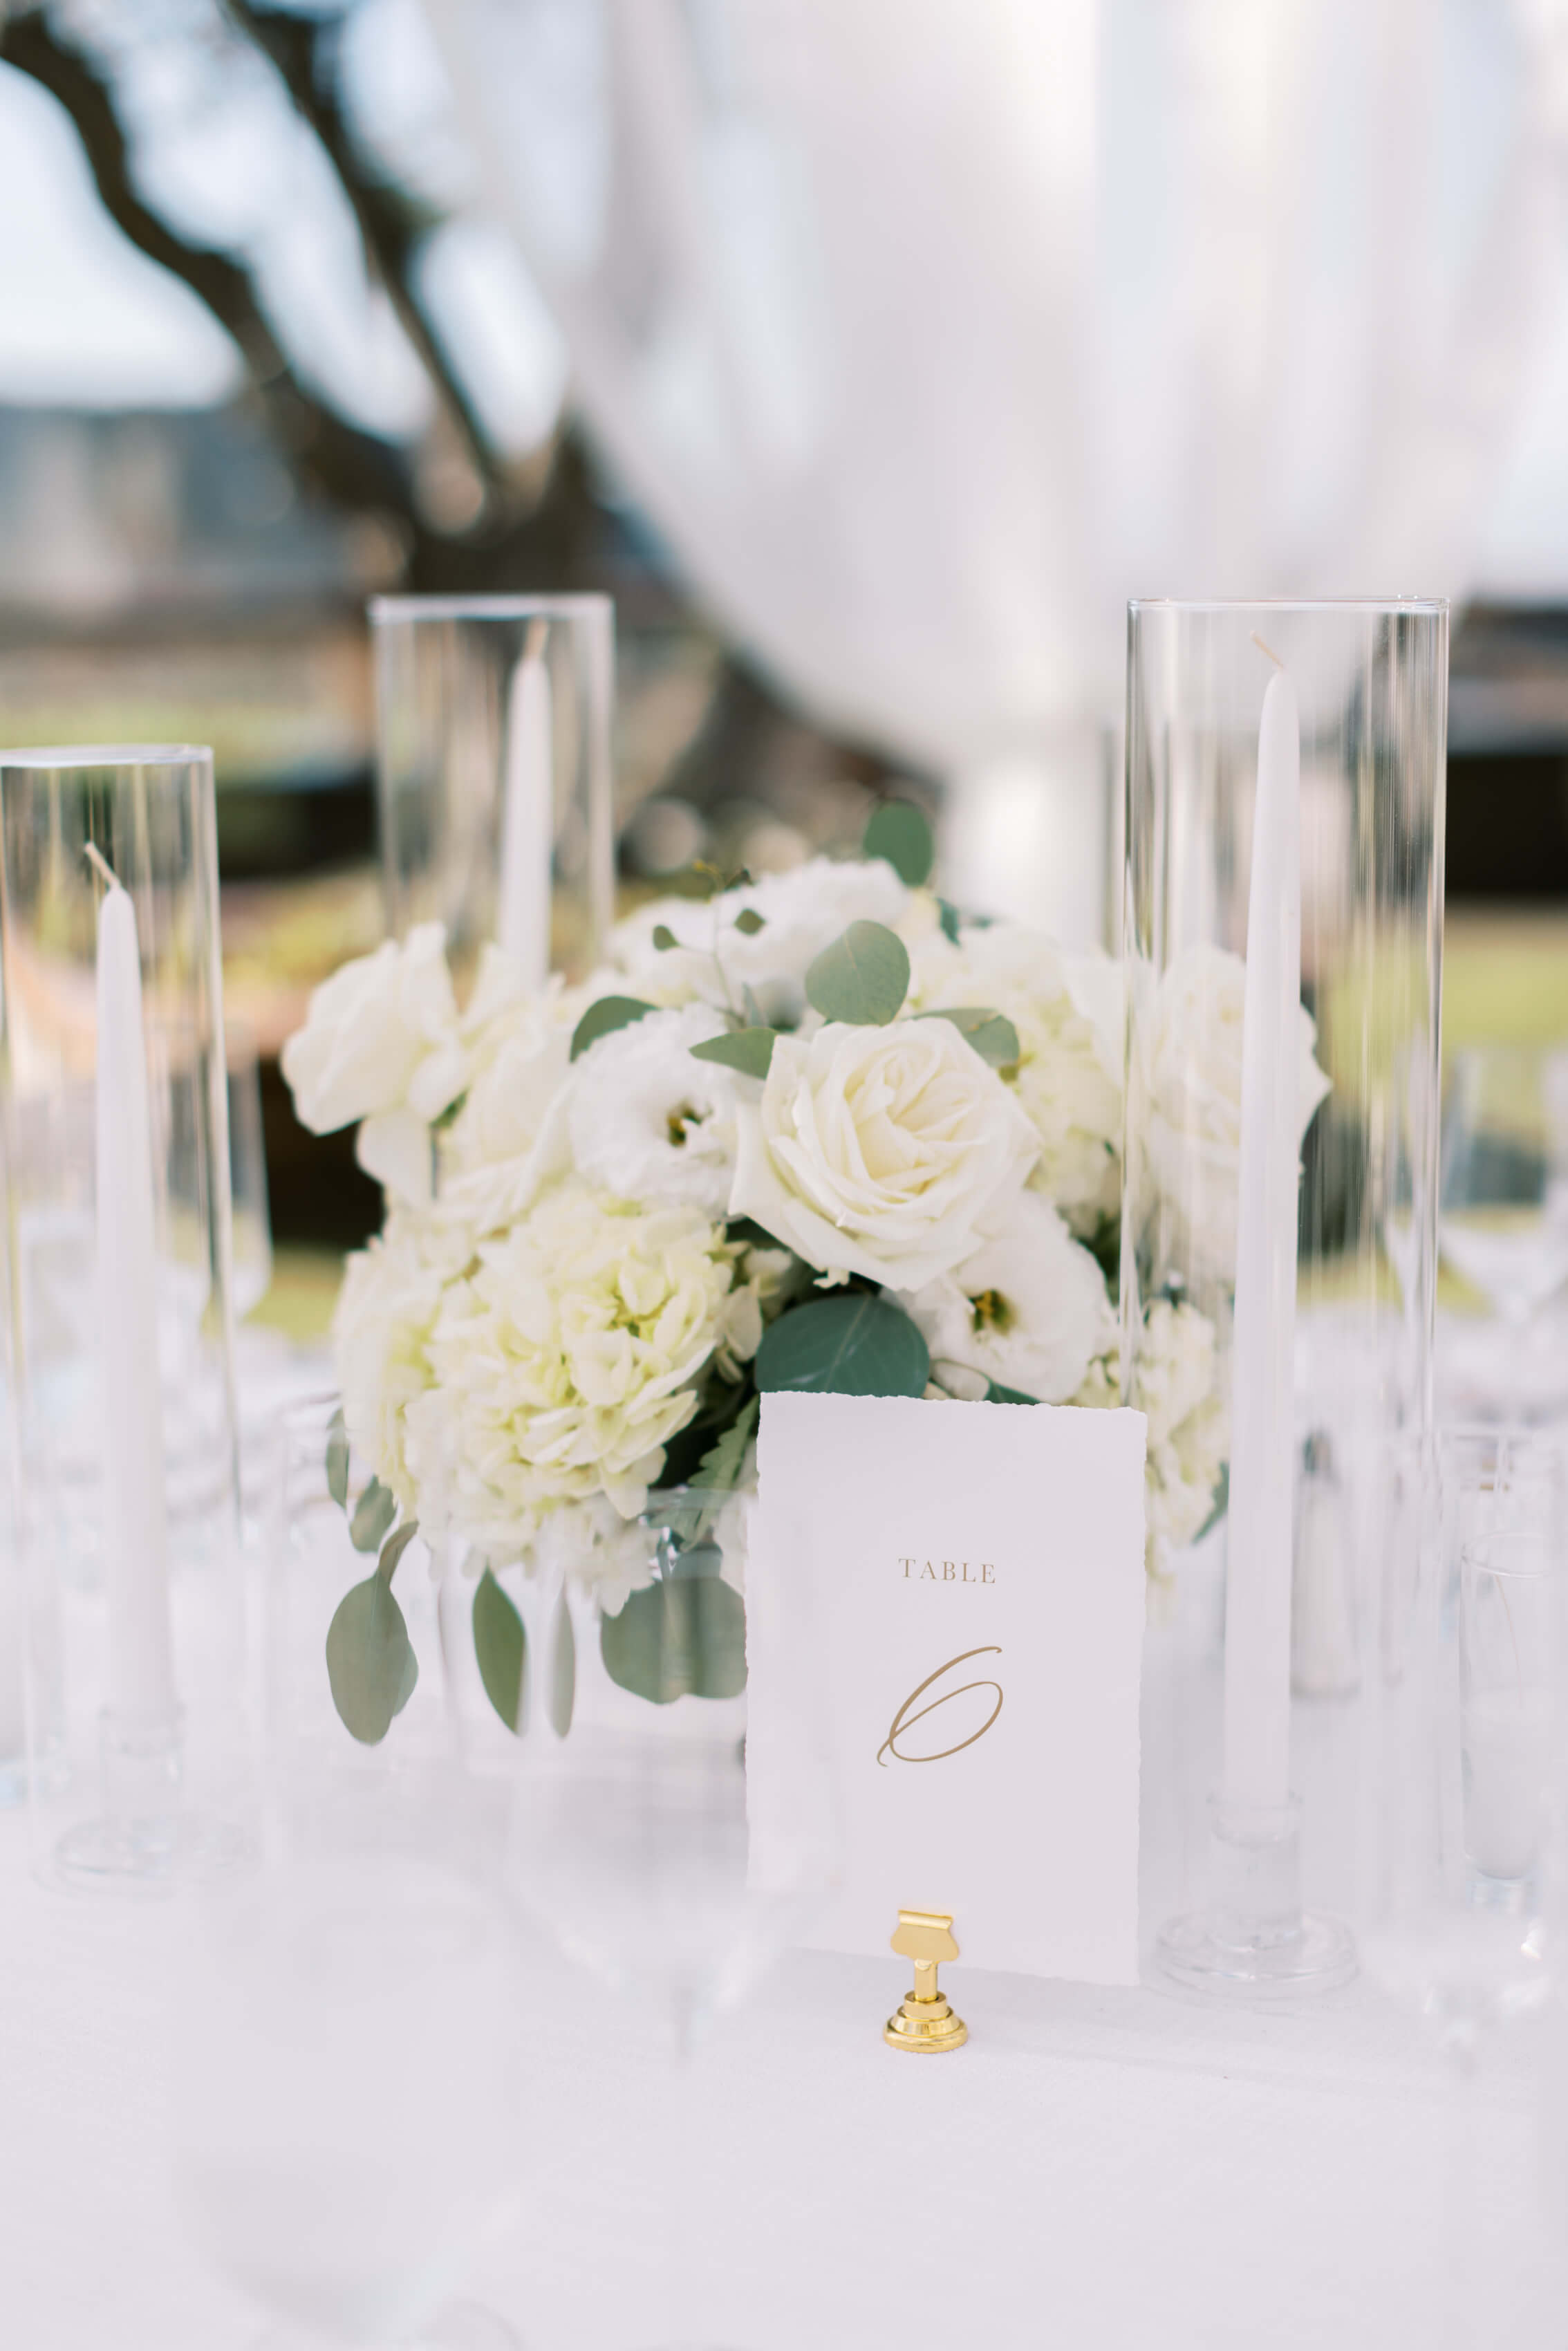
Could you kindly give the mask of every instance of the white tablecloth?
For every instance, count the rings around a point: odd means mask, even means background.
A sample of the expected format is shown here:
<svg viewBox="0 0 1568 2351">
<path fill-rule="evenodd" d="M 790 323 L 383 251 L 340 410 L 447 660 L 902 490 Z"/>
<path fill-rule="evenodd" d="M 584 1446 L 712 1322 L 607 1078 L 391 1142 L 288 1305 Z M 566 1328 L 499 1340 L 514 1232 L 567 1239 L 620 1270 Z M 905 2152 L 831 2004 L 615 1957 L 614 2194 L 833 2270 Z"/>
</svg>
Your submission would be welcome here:
<svg viewBox="0 0 1568 2351">
<path fill-rule="evenodd" d="M 750 2007 L 720 2023 L 685 2088 L 583 1988 L 543 1963 L 526 1994 L 543 2021 L 530 2067 L 531 2170 L 519 2216 L 475 2270 L 473 2289 L 507 2316 L 531 2351 L 626 2351 L 678 2339 L 758 2351 L 873 2351 L 921 2343 L 974 2351 L 1266 2348 L 1389 2351 L 1447 2344 L 1454 2294 L 1444 2204 L 1451 2109 L 1441 2064 L 1419 2030 L 1356 1991 L 1309 2015 L 1226 2016 L 1151 1992 L 1098 1992 L 954 1968 L 949 1987 L 974 2033 L 967 2050 L 932 2064 L 884 2049 L 879 2025 L 903 1990 L 903 1964 L 812 1957 L 790 1960 Z M 25 1821 L 0 1818 L 0 2337 L 8 2351 L 244 2351 L 264 2325 L 189 2249 L 166 2181 L 163 2022 L 180 1911 L 46 1894 L 29 1879 Z M 1568 2344 L 1568 2299 L 1552 2254 L 1568 2213 L 1549 2228 L 1538 2182 L 1531 2027 L 1507 2033 L 1483 2071 L 1474 2106 L 1477 2199 L 1463 2238 L 1485 2346 Z"/>
</svg>

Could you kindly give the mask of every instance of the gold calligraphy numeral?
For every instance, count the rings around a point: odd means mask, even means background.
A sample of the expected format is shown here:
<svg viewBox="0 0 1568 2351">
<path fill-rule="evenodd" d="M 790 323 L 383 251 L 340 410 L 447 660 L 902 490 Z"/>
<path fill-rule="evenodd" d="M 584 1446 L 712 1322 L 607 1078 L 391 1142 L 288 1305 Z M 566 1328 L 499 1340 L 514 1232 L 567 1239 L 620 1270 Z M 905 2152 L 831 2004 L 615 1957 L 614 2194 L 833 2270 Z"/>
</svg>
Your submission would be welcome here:
<svg viewBox="0 0 1568 2351">
<path fill-rule="evenodd" d="M 980 1677 L 941 1693 L 914 1712 L 916 1700 L 950 1671 L 973 1657 L 988 1654 L 1001 1655 L 999 1645 L 987 1645 L 960 1654 L 939 1667 L 911 1692 L 899 1708 L 875 1760 L 884 1769 L 889 1753 L 902 1762 L 923 1763 L 943 1760 L 965 1750 L 985 1735 L 996 1722 L 1003 1704 L 1003 1690 L 997 1681 Z M 929 1754 L 905 1754 L 896 1742 L 925 1718 L 947 1704 L 977 1688 L 995 1692 L 995 1703 L 984 1722 L 967 1737 L 947 1748 Z"/>
</svg>

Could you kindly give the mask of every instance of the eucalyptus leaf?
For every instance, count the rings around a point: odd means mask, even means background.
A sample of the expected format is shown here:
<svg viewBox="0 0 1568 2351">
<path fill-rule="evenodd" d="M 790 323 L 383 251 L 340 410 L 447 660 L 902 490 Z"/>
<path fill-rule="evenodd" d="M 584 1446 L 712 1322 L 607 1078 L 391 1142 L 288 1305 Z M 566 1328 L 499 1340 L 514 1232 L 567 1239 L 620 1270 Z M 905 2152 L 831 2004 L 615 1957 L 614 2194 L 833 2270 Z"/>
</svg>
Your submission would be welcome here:
<svg viewBox="0 0 1568 2351">
<path fill-rule="evenodd" d="M 373 1476 L 361 1493 L 352 1513 L 350 1529 L 351 1541 L 356 1549 L 367 1554 L 378 1552 L 397 1514 L 396 1497 Z"/>
<path fill-rule="evenodd" d="M 700 1042 L 689 1050 L 694 1057 L 729 1067 L 758 1079 L 766 1078 L 779 1032 L 768 1027 L 749 1027 Z"/>
<path fill-rule="evenodd" d="M 870 817 L 862 841 L 862 854 L 867 858 L 883 857 L 909 887 L 919 887 L 928 880 L 935 860 L 935 847 L 930 823 L 922 810 L 911 802 L 890 799 L 877 807 Z"/>
<path fill-rule="evenodd" d="M 412 1519 L 390 1535 L 382 1546 L 378 1562 L 377 1573 L 390 1585 L 404 1552 L 418 1531 L 418 1521 Z"/>
<path fill-rule="evenodd" d="M 632 1594 L 617 1615 L 602 1619 L 600 1647 L 606 1670 L 615 1684 L 653 1703 L 665 1704 L 685 1695 L 716 1699 L 738 1696 L 746 1683 L 745 1611 L 739 1594 L 713 1573 L 664 1579 Z"/>
<path fill-rule="evenodd" d="M 765 1332 L 754 1365 L 757 1386 L 763 1391 L 791 1390 L 842 1394 L 920 1396 L 929 1377 L 929 1353 L 925 1338 L 910 1317 L 878 1295 L 856 1291 L 807 1302 L 784 1313 Z"/>
<path fill-rule="evenodd" d="M 988 1384 L 986 1402 L 1019 1405 L 1037 1405 L 1040 1399 L 993 1381 Z"/>
<path fill-rule="evenodd" d="M 938 899 L 939 926 L 944 936 L 956 946 L 959 942 L 960 917 L 957 909 L 949 902 L 944 899 Z"/>
<path fill-rule="evenodd" d="M 675 935 L 670 927 L 664 924 L 658 924 L 652 932 L 652 944 L 655 950 L 663 952 L 676 948 L 677 941 Z"/>
<path fill-rule="evenodd" d="M 558 1598 L 552 1628 L 548 1712 L 551 1726 L 558 1737 L 565 1738 L 570 1731 L 574 1711 L 576 1682 L 575 1635 L 570 1612 L 563 1592 Z"/>
<path fill-rule="evenodd" d="M 523 1623 L 517 1609 L 487 1567 L 476 1588 L 472 1614 L 476 1656 L 484 1687 L 493 1707 L 509 1730 L 521 1734 L 527 1642 Z"/>
<path fill-rule="evenodd" d="M 612 995 L 598 999 L 585 1010 L 573 1031 L 569 1058 L 573 1061 L 601 1039 L 640 1019 L 654 1008 L 643 1000 Z"/>
<path fill-rule="evenodd" d="M 329 1427 L 325 1460 L 326 1479 L 330 1498 L 341 1509 L 346 1510 L 350 1465 L 350 1447 L 343 1413 L 340 1406 L 334 1414 Z"/>
<path fill-rule="evenodd" d="M 765 927 L 765 918 L 753 908 L 748 907 L 741 910 L 736 916 L 735 928 L 743 935 L 749 936 L 755 935 Z"/>
<path fill-rule="evenodd" d="M 810 1003 L 825 1019 L 858 1025 L 885 1025 L 896 1017 L 909 990 L 910 961 L 903 942 L 891 929 L 872 921 L 857 921 L 814 959 L 806 973 L 805 988 Z"/>
<path fill-rule="evenodd" d="M 326 1640 L 326 1659 L 332 1698 L 340 1718 L 354 1740 L 370 1746 L 380 1742 L 412 1695 L 418 1678 L 418 1667 L 400 1606 L 382 1575 L 375 1573 L 346 1593 L 332 1617 Z"/>
<path fill-rule="evenodd" d="M 1211 1509 L 1197 1534 L 1191 1539 L 1194 1543 L 1202 1541 L 1228 1513 L 1229 1494 L 1229 1464 L 1222 1464 L 1218 1480 L 1213 1494 Z"/>
<path fill-rule="evenodd" d="M 1004 1016 L 988 1008 L 946 1008 L 915 1016 L 924 1019 L 945 1019 L 956 1027 L 977 1053 L 993 1068 L 1006 1068 L 1017 1062 L 1021 1050 L 1015 1025 Z"/>
</svg>

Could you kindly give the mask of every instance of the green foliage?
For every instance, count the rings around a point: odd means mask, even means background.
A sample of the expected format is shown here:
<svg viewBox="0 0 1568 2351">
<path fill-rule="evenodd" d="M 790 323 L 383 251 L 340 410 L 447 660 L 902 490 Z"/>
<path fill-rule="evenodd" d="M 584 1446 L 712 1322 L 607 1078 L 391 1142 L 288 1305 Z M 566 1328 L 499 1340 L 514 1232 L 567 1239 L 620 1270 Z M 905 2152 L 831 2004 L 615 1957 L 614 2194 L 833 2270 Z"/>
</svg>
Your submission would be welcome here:
<svg viewBox="0 0 1568 2351">
<path fill-rule="evenodd" d="M 880 1296 L 867 1291 L 852 1291 L 808 1302 L 783 1313 L 765 1332 L 754 1364 L 757 1385 L 763 1391 L 795 1390 L 855 1395 L 922 1395 L 929 1376 L 929 1352 L 919 1329 L 908 1316 Z"/>
<path fill-rule="evenodd" d="M 959 941 L 960 920 L 957 909 L 945 899 L 938 899 L 939 926 L 944 935 L 952 945 L 956 946 Z"/>
<path fill-rule="evenodd" d="M 988 1383 L 986 1402 L 1022 1405 L 1034 1405 L 1039 1404 L 1039 1399 L 993 1381 Z"/>
<path fill-rule="evenodd" d="M 642 1000 L 613 995 L 600 998 L 584 1011 L 574 1030 L 569 1058 L 573 1061 L 601 1038 L 640 1019 L 655 1008 Z"/>
<path fill-rule="evenodd" d="M 693 1057 L 730 1067 L 745 1074 L 759 1079 L 767 1077 L 778 1032 L 769 1027 L 754 1025 L 702 1042 L 690 1049 Z"/>
<path fill-rule="evenodd" d="M 370 1746 L 380 1742 L 411 1697 L 417 1682 L 418 1667 L 402 1613 L 386 1581 L 379 1572 L 348 1591 L 335 1612 L 327 1635 L 326 1658 L 332 1699 L 340 1719 L 354 1740 Z"/>
<path fill-rule="evenodd" d="M 862 852 L 868 858 L 884 858 L 907 885 L 917 888 L 928 880 L 935 862 L 935 847 L 931 828 L 922 810 L 908 801 L 890 799 L 878 806 L 872 814 L 863 837 Z"/>
<path fill-rule="evenodd" d="M 805 987 L 809 1002 L 828 1020 L 860 1025 L 884 1025 L 894 1019 L 903 1006 L 909 987 L 910 965 L 907 951 L 898 935 L 883 925 L 863 920 L 855 922 L 813 960 L 806 974 Z"/>
<path fill-rule="evenodd" d="M 361 1494 L 354 1509 L 350 1524 L 350 1540 L 357 1550 L 367 1554 L 378 1552 L 396 1516 L 397 1505 L 394 1495 L 373 1476 Z"/>
<path fill-rule="evenodd" d="M 741 910 L 736 916 L 735 928 L 743 935 L 749 936 L 755 935 L 765 927 L 765 918 L 753 908 L 748 907 Z"/>
<path fill-rule="evenodd" d="M 558 1599 L 552 1627 L 548 1706 L 549 1718 L 557 1736 L 563 1738 L 569 1734 L 574 1712 L 576 1677 L 575 1635 L 570 1609 L 563 1593 Z"/>
<path fill-rule="evenodd" d="M 973 1048 L 991 1067 L 1001 1069 L 1017 1063 L 1021 1050 L 1016 1028 L 1009 1019 L 987 1008 L 944 1008 L 915 1016 L 925 1019 L 944 1019 L 956 1025 Z"/>
<path fill-rule="evenodd" d="M 736 1418 L 704 1456 L 691 1482 L 706 1492 L 722 1497 L 734 1489 L 741 1471 L 747 1445 L 756 1427 L 760 1403 L 755 1395 L 748 1400 Z"/>
<path fill-rule="evenodd" d="M 668 925 L 661 924 L 655 926 L 652 935 L 652 943 L 655 950 L 663 952 L 675 948 L 678 943 L 675 935 Z"/>
<path fill-rule="evenodd" d="M 475 1649 L 482 1681 L 493 1707 L 508 1729 L 519 1734 L 523 1729 L 522 1715 L 527 1641 L 521 1615 L 487 1567 L 476 1588 L 472 1614 Z"/>
<path fill-rule="evenodd" d="M 716 1699 L 737 1696 L 746 1683 L 745 1614 L 741 1597 L 715 1573 L 695 1572 L 695 1554 L 693 1572 L 660 1581 L 631 1595 L 619 1614 L 601 1622 L 601 1654 L 609 1677 L 621 1687 L 653 1703 L 665 1704 L 685 1695 Z M 703 1547 L 716 1562 L 716 1549 Z"/>
<path fill-rule="evenodd" d="M 418 1531 L 418 1520 L 410 1520 L 390 1535 L 382 1546 L 378 1562 L 377 1573 L 386 1583 L 390 1584 L 404 1552 Z"/>
<path fill-rule="evenodd" d="M 329 1428 L 325 1459 L 326 1479 L 330 1497 L 340 1509 L 346 1510 L 350 1465 L 350 1447 L 343 1412 L 340 1407 L 334 1414 Z"/>
</svg>

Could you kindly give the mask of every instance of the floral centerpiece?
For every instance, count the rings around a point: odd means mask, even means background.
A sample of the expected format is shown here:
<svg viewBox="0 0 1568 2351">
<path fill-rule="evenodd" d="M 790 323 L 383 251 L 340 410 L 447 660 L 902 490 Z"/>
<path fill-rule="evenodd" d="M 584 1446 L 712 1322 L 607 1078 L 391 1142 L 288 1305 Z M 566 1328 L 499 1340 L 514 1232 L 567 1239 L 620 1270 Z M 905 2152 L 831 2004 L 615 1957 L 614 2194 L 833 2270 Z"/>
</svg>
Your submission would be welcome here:
<svg viewBox="0 0 1568 2351">
<path fill-rule="evenodd" d="M 388 1195 L 384 1230 L 349 1262 L 334 1327 L 346 1428 L 333 1476 L 346 1507 L 347 1438 L 373 1468 L 372 1487 L 352 1506 L 357 1541 L 382 1556 L 328 1644 L 340 1709 L 360 1735 L 380 1736 L 412 1685 L 386 1562 L 415 1520 L 477 1570 L 474 1623 L 487 1687 L 511 1717 L 521 1637 L 495 1572 L 519 1564 L 586 1585 L 623 1632 L 604 1646 L 613 1673 L 652 1567 L 638 1524 L 653 1496 L 697 1485 L 713 1512 L 752 1483 L 759 1392 L 779 1387 L 1092 1406 L 1120 1403 L 1117 1293 L 1125 1039 L 1121 968 L 1103 953 L 1071 954 L 1016 923 L 968 921 L 931 889 L 932 839 L 918 810 L 890 801 L 873 814 L 862 856 L 646 905 L 615 933 L 610 967 L 584 984 L 530 993 L 499 949 L 487 950 L 467 1004 L 458 1005 L 435 925 L 346 966 L 319 989 L 282 1061 L 302 1123 L 318 1133 L 358 1123 L 357 1155 Z M 1155 1551 L 1190 1540 L 1214 1510 L 1226 1447 L 1215 1324 L 1179 1297 L 1147 1306 L 1136 1402 L 1148 1416 L 1148 1510 Z M 1197 1033 L 1208 994 L 1172 1011 L 1164 1067 L 1150 1077 L 1178 1204 L 1188 1142 L 1222 1154 L 1240 1089 L 1231 1039 Z M 712 1545 L 736 1581 L 738 1543 Z"/>
</svg>

